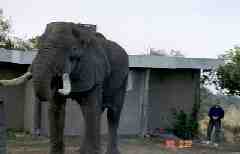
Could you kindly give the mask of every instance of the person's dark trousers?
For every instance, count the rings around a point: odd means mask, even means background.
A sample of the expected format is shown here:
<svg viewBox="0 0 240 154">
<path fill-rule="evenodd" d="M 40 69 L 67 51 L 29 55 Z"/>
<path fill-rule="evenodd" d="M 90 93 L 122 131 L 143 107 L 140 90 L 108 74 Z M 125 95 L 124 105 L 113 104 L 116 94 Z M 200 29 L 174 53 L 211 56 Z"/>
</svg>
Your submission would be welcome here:
<svg viewBox="0 0 240 154">
<path fill-rule="evenodd" d="M 215 128 L 215 132 L 214 136 L 216 138 L 212 140 L 215 142 L 220 142 L 220 137 L 221 125 L 221 121 L 220 119 L 214 120 L 215 119 L 210 119 L 209 122 L 207 133 L 207 137 L 210 142 L 211 139 L 212 141 L 211 136 L 213 129 L 214 126 Z"/>
</svg>

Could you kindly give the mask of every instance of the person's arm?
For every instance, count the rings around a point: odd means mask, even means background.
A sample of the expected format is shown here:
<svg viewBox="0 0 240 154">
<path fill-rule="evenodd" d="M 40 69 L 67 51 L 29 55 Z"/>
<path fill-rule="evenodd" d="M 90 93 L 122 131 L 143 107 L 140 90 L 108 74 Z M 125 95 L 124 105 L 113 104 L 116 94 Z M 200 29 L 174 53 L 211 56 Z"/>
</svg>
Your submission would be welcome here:
<svg viewBox="0 0 240 154">
<path fill-rule="evenodd" d="M 221 114 L 220 119 L 224 118 L 224 111 L 221 107 Z"/>
<path fill-rule="evenodd" d="M 209 110 L 208 115 L 210 119 L 212 116 L 212 112 L 213 108 L 211 107 Z"/>
</svg>

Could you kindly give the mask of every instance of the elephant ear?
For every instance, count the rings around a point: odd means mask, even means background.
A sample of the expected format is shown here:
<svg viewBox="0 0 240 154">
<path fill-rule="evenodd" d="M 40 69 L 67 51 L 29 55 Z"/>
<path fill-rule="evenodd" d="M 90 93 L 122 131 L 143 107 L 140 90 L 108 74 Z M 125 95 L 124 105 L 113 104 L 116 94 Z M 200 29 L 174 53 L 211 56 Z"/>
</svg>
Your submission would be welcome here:
<svg viewBox="0 0 240 154">
<path fill-rule="evenodd" d="M 104 79 L 110 74 L 110 67 L 108 59 L 105 51 L 100 42 L 100 45 L 94 37 L 88 37 L 91 35 L 84 32 L 82 34 L 80 31 L 79 35 L 74 35 L 78 37 L 79 37 L 79 42 L 82 47 L 83 45 L 82 51 L 83 49 L 83 53 L 82 56 L 75 61 L 76 63 L 74 68 L 70 75 L 71 82 L 72 88 L 72 92 L 82 92 L 87 91 L 91 89 L 96 85 L 99 84 L 103 84 Z"/>
<path fill-rule="evenodd" d="M 99 84 L 103 84 L 104 79 L 110 74 L 110 67 L 109 63 L 107 59 L 104 55 L 94 54 L 96 52 L 92 51 L 88 51 L 84 53 L 78 61 L 76 61 L 76 64 L 73 70 L 70 75 L 71 82 L 72 88 L 72 92 L 82 92 L 87 91 L 91 89 L 96 85 Z"/>
</svg>

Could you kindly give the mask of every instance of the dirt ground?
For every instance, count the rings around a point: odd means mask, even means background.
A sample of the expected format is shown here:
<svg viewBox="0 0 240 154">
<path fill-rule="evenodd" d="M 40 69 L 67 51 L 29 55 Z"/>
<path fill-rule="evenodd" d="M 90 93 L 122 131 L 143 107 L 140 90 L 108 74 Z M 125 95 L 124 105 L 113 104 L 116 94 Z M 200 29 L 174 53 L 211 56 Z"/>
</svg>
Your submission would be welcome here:
<svg viewBox="0 0 240 154">
<path fill-rule="evenodd" d="M 165 147 L 163 141 L 160 139 L 150 139 L 152 138 L 145 139 L 137 137 L 131 138 L 121 138 L 119 142 L 120 142 L 120 148 L 121 154 L 240 154 L 240 146 L 236 144 L 236 145 L 226 143 L 222 144 L 217 148 L 210 146 L 205 145 L 198 143 L 194 143 L 192 148 L 188 149 L 169 149 Z M 13 139 L 8 139 L 8 154 L 47 154 L 48 152 L 49 141 L 46 137 L 41 137 L 33 138 L 29 136 L 20 136 L 22 137 L 17 137 Z M 66 147 L 66 154 L 79 154 L 78 150 L 79 148 L 80 138 L 76 137 L 68 137 L 65 139 Z M 103 139 L 102 143 L 103 151 L 105 151 L 106 143 L 106 139 Z"/>
</svg>

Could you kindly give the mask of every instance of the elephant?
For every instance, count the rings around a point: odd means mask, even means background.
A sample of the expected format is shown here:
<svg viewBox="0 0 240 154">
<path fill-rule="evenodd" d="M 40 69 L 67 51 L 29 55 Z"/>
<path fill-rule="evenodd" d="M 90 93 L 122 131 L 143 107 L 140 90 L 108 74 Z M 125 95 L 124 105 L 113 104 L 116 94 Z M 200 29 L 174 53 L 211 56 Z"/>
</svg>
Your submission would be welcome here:
<svg viewBox="0 0 240 154">
<path fill-rule="evenodd" d="M 31 79 L 33 82 L 34 91 L 37 98 L 41 101 L 49 101 L 48 111 L 49 115 L 50 149 L 50 154 L 64 154 L 64 143 L 63 138 L 64 128 L 66 99 L 70 98 L 76 101 L 80 105 L 85 125 L 85 131 L 79 154 L 101 154 L 100 137 L 100 123 L 101 115 L 105 110 L 107 111 L 108 131 L 108 142 L 106 154 L 120 154 L 118 146 L 118 130 L 121 112 L 124 103 L 129 67 L 128 55 L 121 46 L 114 42 L 107 39 L 104 35 L 99 32 L 84 28 L 79 24 L 68 22 L 52 22 L 47 25 L 45 30 L 39 40 L 39 50 L 28 70 L 25 74 L 15 79 L 9 80 L 0 80 L 0 86 L 9 86 L 23 83 Z"/>
</svg>

